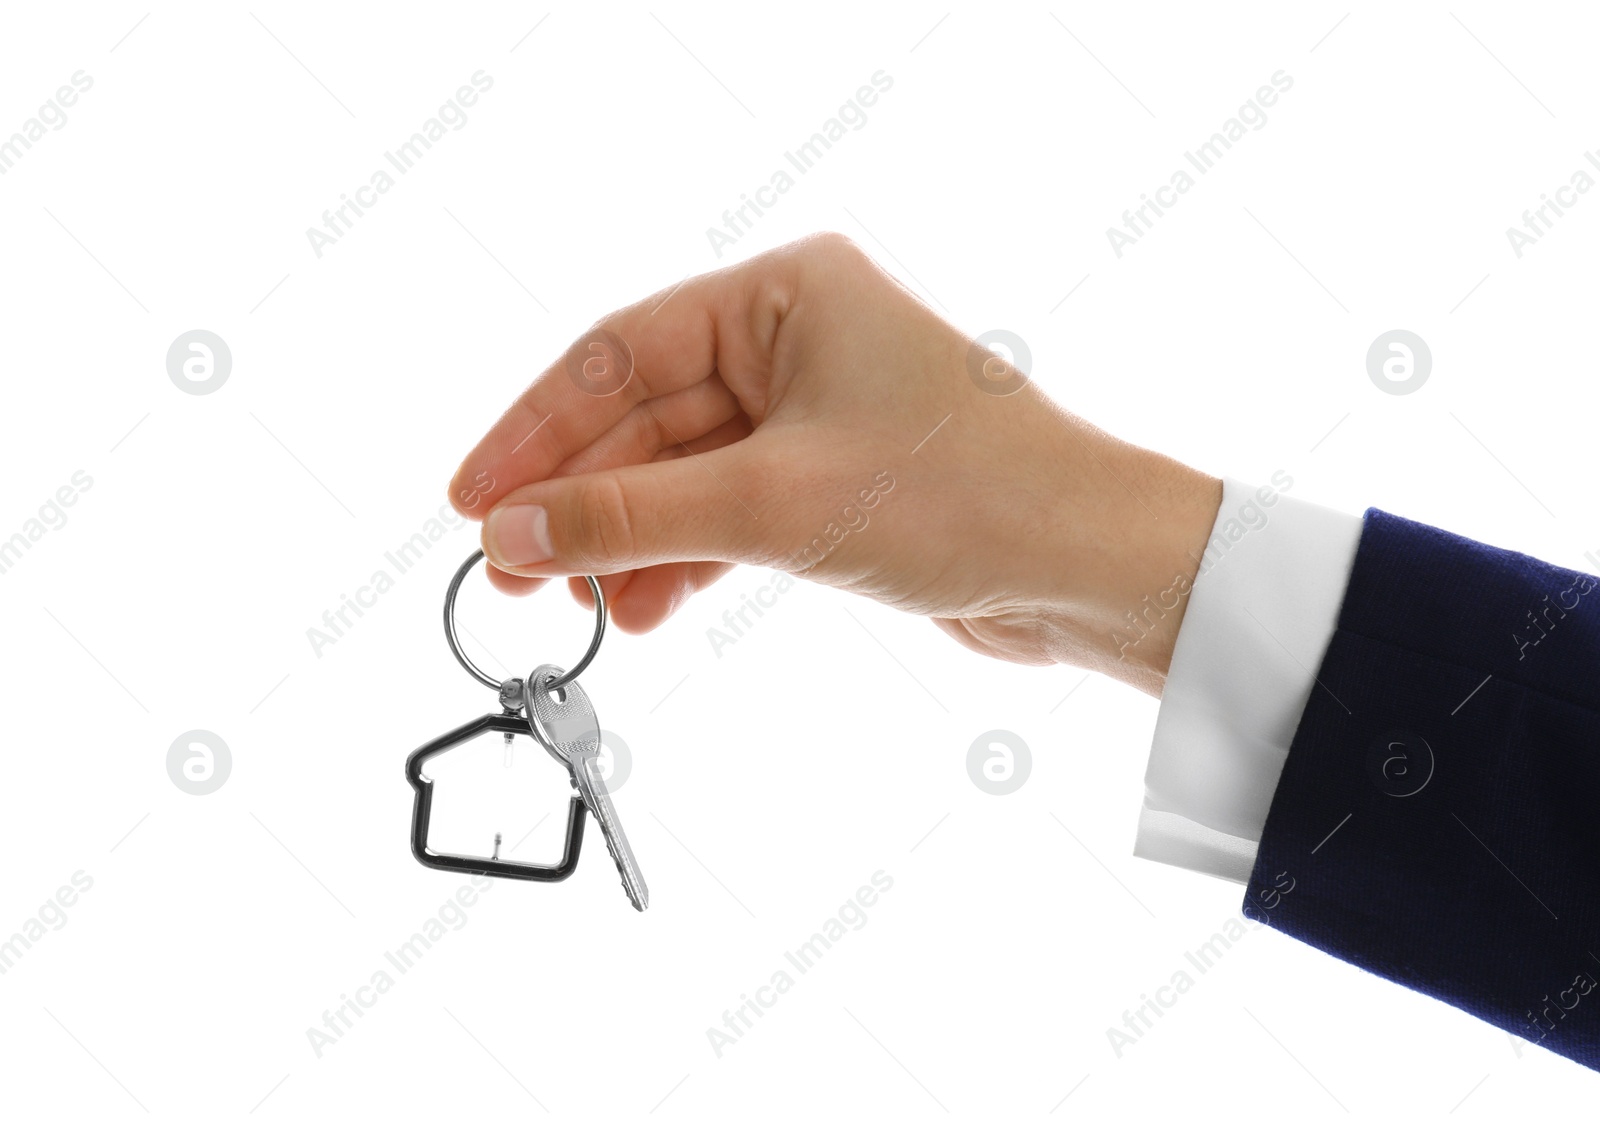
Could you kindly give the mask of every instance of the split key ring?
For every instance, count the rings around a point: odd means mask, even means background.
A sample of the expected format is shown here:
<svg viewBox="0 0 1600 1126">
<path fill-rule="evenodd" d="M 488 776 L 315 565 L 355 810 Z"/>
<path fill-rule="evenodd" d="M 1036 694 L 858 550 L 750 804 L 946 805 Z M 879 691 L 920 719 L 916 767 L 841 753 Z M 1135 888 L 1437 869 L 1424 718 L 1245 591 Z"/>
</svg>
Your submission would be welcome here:
<svg viewBox="0 0 1600 1126">
<path fill-rule="evenodd" d="M 502 681 L 491 676 L 481 669 L 464 653 L 458 637 L 455 619 L 455 604 L 458 591 L 465 577 L 477 562 L 485 558 L 483 550 L 478 549 L 458 568 L 449 584 L 444 605 L 443 618 L 447 642 L 452 653 L 464 669 L 485 686 L 497 690 L 501 689 Z M 577 663 L 543 687 L 548 691 L 556 689 L 576 679 L 589 665 L 597 654 L 603 638 L 607 620 L 607 608 L 600 585 L 595 576 L 584 576 L 595 602 L 595 626 L 593 636 L 587 650 Z"/>
</svg>

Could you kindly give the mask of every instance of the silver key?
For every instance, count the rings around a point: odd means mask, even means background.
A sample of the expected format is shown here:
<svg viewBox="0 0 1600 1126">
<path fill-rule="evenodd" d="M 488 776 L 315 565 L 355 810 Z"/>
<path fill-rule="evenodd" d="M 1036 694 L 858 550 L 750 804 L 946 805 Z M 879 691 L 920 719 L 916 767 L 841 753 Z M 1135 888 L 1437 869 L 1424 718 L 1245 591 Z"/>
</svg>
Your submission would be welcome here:
<svg viewBox="0 0 1600 1126">
<path fill-rule="evenodd" d="M 523 685 L 524 707 L 533 735 L 554 757 L 569 769 L 574 787 L 599 826 L 633 907 L 643 912 L 648 905 L 648 891 L 600 771 L 598 759 L 601 747 L 598 718 L 584 690 L 573 680 L 552 693 L 534 687 L 561 675 L 563 670 L 555 665 L 540 665 Z"/>
</svg>

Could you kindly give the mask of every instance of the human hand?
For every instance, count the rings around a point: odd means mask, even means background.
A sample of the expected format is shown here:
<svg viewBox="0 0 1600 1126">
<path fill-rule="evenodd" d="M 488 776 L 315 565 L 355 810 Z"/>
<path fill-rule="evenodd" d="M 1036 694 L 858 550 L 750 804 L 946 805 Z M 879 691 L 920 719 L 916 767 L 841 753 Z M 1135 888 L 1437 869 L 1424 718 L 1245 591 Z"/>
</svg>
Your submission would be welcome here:
<svg viewBox="0 0 1600 1126">
<path fill-rule="evenodd" d="M 486 518 L 483 539 L 491 582 L 508 593 L 527 593 L 549 577 L 599 574 L 615 625 L 629 632 L 649 631 L 738 562 L 785 571 L 927 617 L 978 653 L 1027 664 L 1068 663 L 1101 671 L 1159 696 L 1184 603 L 1152 624 L 1135 649 L 1119 648 L 1112 635 L 1179 576 L 1192 580 L 1220 499 L 1221 481 L 1106 434 L 1059 407 L 1002 358 L 980 351 L 841 235 L 814 236 L 694 279 L 605 317 L 537 378 L 463 461 L 450 486 L 450 501 L 464 516 Z M 587 603 L 587 585 L 574 579 L 574 594 Z"/>
</svg>

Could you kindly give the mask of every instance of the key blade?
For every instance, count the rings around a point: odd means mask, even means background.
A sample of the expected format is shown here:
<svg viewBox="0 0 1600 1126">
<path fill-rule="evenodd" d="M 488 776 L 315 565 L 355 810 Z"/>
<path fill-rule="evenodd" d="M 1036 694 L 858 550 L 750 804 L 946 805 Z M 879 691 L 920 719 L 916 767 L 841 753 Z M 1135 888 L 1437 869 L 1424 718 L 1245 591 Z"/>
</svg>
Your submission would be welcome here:
<svg viewBox="0 0 1600 1126">
<path fill-rule="evenodd" d="M 633 907 L 642 912 L 648 905 L 648 891 L 599 768 L 598 757 L 602 746 L 597 716 L 584 690 L 574 680 L 553 694 L 538 687 L 561 674 L 561 668 L 545 664 L 534 670 L 524 685 L 524 706 L 529 725 L 536 739 L 569 770 L 574 788 L 599 826 Z"/>
<path fill-rule="evenodd" d="M 635 909 L 643 911 L 648 907 L 648 890 L 632 849 L 623 830 L 604 779 L 600 775 L 597 753 L 575 756 L 571 764 L 574 784 L 589 810 L 601 828 L 603 837 L 621 878 L 623 887 Z"/>
</svg>

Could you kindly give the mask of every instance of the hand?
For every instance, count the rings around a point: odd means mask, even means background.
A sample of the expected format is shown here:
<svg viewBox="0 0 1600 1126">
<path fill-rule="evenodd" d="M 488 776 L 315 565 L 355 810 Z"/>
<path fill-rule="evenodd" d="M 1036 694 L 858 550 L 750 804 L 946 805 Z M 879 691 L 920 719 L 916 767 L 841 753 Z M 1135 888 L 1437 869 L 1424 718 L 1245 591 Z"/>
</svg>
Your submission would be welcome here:
<svg viewBox="0 0 1600 1126">
<path fill-rule="evenodd" d="M 979 653 L 1027 664 L 1063 662 L 1102 671 L 1158 696 L 1186 599 L 1158 620 L 1150 612 L 1136 645 L 1128 621 L 1181 577 L 1192 581 L 1220 499 L 1221 481 L 1114 438 L 1060 408 L 999 356 L 978 350 L 842 236 L 825 233 L 690 280 L 604 318 L 537 378 L 464 460 L 449 488 L 451 501 L 466 517 L 486 518 L 483 541 L 493 583 L 509 593 L 526 593 L 548 577 L 600 574 L 614 624 L 629 632 L 648 631 L 738 562 L 784 571 L 932 618 L 940 628 Z M 587 586 L 575 579 L 573 591 L 587 603 Z"/>
</svg>

